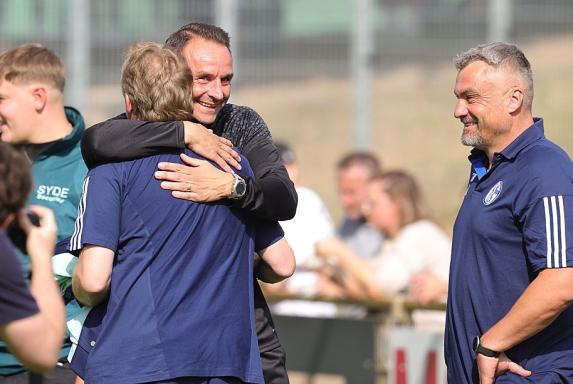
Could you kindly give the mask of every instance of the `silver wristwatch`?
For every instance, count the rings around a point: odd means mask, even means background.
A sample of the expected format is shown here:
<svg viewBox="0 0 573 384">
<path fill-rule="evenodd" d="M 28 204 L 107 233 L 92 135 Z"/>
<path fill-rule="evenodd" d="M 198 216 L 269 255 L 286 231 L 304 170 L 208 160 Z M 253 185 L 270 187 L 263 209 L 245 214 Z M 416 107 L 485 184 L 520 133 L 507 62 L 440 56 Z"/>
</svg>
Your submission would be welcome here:
<svg viewBox="0 0 573 384">
<path fill-rule="evenodd" d="M 245 195 L 246 191 L 246 183 L 244 179 L 238 175 L 237 174 L 233 174 L 234 178 L 234 182 L 232 187 L 231 194 L 230 198 L 236 200 L 240 199 Z"/>
</svg>

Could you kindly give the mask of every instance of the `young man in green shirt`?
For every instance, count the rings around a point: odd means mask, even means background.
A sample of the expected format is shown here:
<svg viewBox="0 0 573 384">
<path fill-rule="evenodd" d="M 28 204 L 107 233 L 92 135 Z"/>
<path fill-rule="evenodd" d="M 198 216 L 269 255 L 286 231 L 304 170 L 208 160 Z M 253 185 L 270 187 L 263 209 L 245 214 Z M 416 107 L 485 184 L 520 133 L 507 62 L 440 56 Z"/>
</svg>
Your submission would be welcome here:
<svg viewBox="0 0 573 384">
<path fill-rule="evenodd" d="M 58 241 L 67 238 L 72 234 L 82 190 L 82 183 L 87 170 L 81 156 L 80 143 L 84 128 L 84 121 L 79 112 L 73 108 L 64 106 L 63 94 L 65 83 L 64 68 L 59 58 L 49 49 L 37 44 L 25 44 L 17 47 L 0 55 L 0 140 L 10 143 L 23 150 L 30 161 L 32 168 L 34 185 L 28 203 L 49 207 L 55 213 L 58 229 Z M 4 344 L 0 344 L 0 383 L 24 383 L 30 374 L 7 350 Z M 67 369 L 65 358 L 69 352 L 70 342 L 66 335 L 60 355 L 61 363 L 57 369 L 37 381 L 46 384 L 56 383 L 60 384 L 73 383 L 75 376 L 71 370 Z M 79 309 L 77 302 L 72 299 L 71 292 L 64 292 L 67 318 L 74 316 Z M 28 257 L 22 254 L 24 265 L 28 266 Z"/>
</svg>

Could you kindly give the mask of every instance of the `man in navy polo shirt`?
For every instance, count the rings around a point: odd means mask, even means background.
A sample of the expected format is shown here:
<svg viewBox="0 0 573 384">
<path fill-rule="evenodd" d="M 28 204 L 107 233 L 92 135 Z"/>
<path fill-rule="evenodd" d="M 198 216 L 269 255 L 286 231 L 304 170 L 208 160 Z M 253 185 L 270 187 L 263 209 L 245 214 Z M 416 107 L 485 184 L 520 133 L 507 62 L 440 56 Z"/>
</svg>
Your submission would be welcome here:
<svg viewBox="0 0 573 384">
<path fill-rule="evenodd" d="M 566 152 L 544 137 L 543 120 L 532 116 L 533 83 L 530 65 L 523 53 L 513 44 L 493 43 L 479 46 L 457 56 L 456 65 L 458 72 L 454 92 L 457 98 L 454 114 L 463 124 L 462 144 L 474 147 L 469 158 L 472 167 L 469 185 L 454 227 L 445 344 L 449 383 L 573 383 L 573 309 L 569 305 L 573 299 L 573 230 L 573 166 Z"/>
<path fill-rule="evenodd" d="M 170 192 L 162 189 L 154 174 L 160 161 L 179 162 L 178 152 L 95 167 L 89 172 L 84 185 L 84 194 L 77 221 L 77 229 L 70 241 L 72 250 L 82 249 L 74 274 L 73 289 L 79 302 L 96 307 L 86 319 L 77 350 L 86 361 L 81 374 L 87 383 L 101 384 L 140 383 L 264 383 L 254 323 L 253 300 L 253 252 L 258 251 L 266 268 L 261 271 L 272 279 L 284 278 L 294 272 L 294 258 L 277 223 L 256 224 L 225 200 L 203 204 L 172 198 Z M 128 117 L 147 120 L 183 120 L 189 117 L 191 75 L 185 63 L 172 51 L 155 44 L 147 43 L 134 46 L 127 55 L 122 71 L 122 85 Z M 242 176 L 253 176 L 247 160 L 242 158 Z M 187 156 L 199 158 L 195 153 L 185 150 Z M 153 90 L 160 83 L 162 88 Z"/>
</svg>

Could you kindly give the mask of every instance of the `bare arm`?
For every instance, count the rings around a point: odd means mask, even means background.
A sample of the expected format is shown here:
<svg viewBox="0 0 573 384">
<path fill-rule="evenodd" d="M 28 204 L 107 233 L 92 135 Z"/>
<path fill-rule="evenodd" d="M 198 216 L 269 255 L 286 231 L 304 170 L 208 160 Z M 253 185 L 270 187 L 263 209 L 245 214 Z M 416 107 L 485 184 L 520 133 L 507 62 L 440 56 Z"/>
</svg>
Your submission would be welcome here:
<svg viewBox="0 0 573 384">
<path fill-rule="evenodd" d="M 429 304 L 427 303 L 438 301 L 446 295 L 448 291 L 448 283 L 431 271 L 423 271 L 413 276 L 410 282 L 410 291 L 416 301 L 422 304 Z"/>
<path fill-rule="evenodd" d="M 349 298 L 361 300 L 369 297 L 363 285 L 359 283 L 350 274 L 339 273 L 343 270 L 329 266 L 319 269 L 316 290 L 316 295 L 321 297 L 330 298 Z"/>
<path fill-rule="evenodd" d="M 541 331 L 554 321 L 559 315 L 564 310 L 573 302 L 573 268 L 556 268 L 542 270 L 537 277 L 528 287 L 505 316 L 482 336 L 482 343 L 489 348 L 502 351 L 509 349 Z M 551 291 L 551 295 L 546 294 Z"/>
<path fill-rule="evenodd" d="M 316 242 L 316 250 L 318 255 L 326 259 L 332 258 L 339 267 L 345 272 L 349 274 L 354 283 L 347 282 L 350 284 L 352 295 L 356 297 L 358 292 L 356 284 L 361 286 L 367 298 L 372 299 L 382 299 L 384 296 L 377 281 L 377 277 L 371 265 L 354 252 L 339 239 L 328 239 Z"/>
<path fill-rule="evenodd" d="M 88 245 L 82 249 L 78 262 L 74 270 L 72 285 L 73 292 L 77 300 L 83 304 L 92 307 L 100 303 L 108 297 L 109 292 L 114 255 L 114 251 L 98 246 Z"/>
<path fill-rule="evenodd" d="M 492 350 L 505 351 L 515 346 L 540 332 L 552 323 L 573 301 L 573 268 L 555 268 L 541 271 L 519 298 L 507 314 L 484 334 L 480 339 L 482 345 Z M 500 359 L 488 358 L 478 354 L 478 368 L 480 372 L 480 383 L 493 383 L 494 374 L 510 370 L 517 373 L 521 372 L 526 375 L 528 371 L 509 361 L 503 362 L 507 358 L 503 353 Z M 546 294 L 551 291 L 551 295 Z"/>
<path fill-rule="evenodd" d="M 57 231 L 55 219 L 52 212 L 47 208 L 33 206 L 29 208 L 40 217 L 40 227 L 33 227 L 24 214 L 20 215 L 20 222 L 23 228 L 28 233 L 27 248 L 31 262 L 32 274 L 30 290 L 38 305 L 39 312 L 35 315 L 0 326 L 0 337 L 5 340 L 10 351 L 25 365 L 31 370 L 37 372 L 46 372 L 52 369 L 58 358 L 63 339 L 65 322 L 65 312 L 59 289 L 52 274 L 51 258 L 53 254 Z"/>
<path fill-rule="evenodd" d="M 283 238 L 258 253 L 261 258 L 259 266 L 259 273 L 257 277 L 263 281 L 269 283 L 277 283 L 291 276 L 295 270 L 295 259 L 291 248 L 285 238 Z"/>
</svg>

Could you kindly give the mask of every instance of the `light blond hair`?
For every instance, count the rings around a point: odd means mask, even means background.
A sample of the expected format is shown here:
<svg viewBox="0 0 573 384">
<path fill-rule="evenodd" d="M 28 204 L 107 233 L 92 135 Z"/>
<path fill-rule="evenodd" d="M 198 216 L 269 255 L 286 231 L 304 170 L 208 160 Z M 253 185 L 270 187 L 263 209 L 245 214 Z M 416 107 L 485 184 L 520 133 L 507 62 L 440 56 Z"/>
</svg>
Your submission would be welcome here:
<svg viewBox="0 0 573 384">
<path fill-rule="evenodd" d="M 39 44 L 24 44 L 5 52 L 0 55 L 0 81 L 9 81 L 14 84 L 28 84 L 34 82 L 39 82 L 53 87 L 61 92 L 64 92 L 65 82 L 65 74 L 64 67 L 60 59 L 54 52 Z"/>
<path fill-rule="evenodd" d="M 130 47 L 125 57 L 122 68 L 122 77 L 121 81 L 123 94 L 129 97 L 133 106 L 133 115 L 139 119 L 151 121 L 190 120 L 192 112 L 192 75 L 186 64 L 175 52 L 156 43 L 139 42 Z"/>
</svg>

